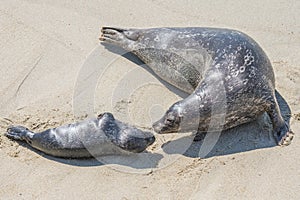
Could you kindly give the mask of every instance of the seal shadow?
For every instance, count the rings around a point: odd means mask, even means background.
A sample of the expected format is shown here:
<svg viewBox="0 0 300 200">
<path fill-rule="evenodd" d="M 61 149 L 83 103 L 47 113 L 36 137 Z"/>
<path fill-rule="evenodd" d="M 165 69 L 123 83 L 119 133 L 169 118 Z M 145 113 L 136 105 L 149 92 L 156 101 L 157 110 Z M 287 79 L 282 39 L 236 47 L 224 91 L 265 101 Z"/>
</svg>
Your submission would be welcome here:
<svg viewBox="0 0 300 200">
<path fill-rule="evenodd" d="M 190 95 L 186 93 L 175 87 L 162 79 L 157 75 L 155 74 L 151 68 L 146 65 L 148 64 L 146 64 L 135 55 L 132 53 L 120 47 L 105 43 L 99 43 L 102 44 L 105 48 L 105 49 L 111 52 L 119 55 L 123 57 L 144 69 L 152 75 L 160 82 L 169 90 L 177 95 L 182 98 L 185 98 Z"/>
<path fill-rule="evenodd" d="M 207 158 L 217 156 L 227 155 L 250 151 L 258 149 L 269 148 L 277 146 L 277 144 L 273 136 L 273 127 L 268 115 L 265 113 L 256 120 L 225 131 L 222 131 L 219 137 L 214 140 L 204 140 L 196 142 L 192 142 L 183 155 L 194 158 L 200 157 L 201 158 Z M 276 91 L 276 96 L 280 109 L 282 115 L 285 121 L 289 124 L 291 116 L 291 112 L 290 108 L 284 98 Z M 175 148 L 163 148 L 164 152 L 171 154 L 176 154 L 182 151 Z M 187 140 L 188 138 L 184 137 L 177 140 L 171 142 L 173 147 L 179 146 L 179 144 Z M 187 136 L 191 141 L 193 140 L 192 136 Z M 215 134 L 213 133 L 207 133 L 210 134 Z"/>
<path fill-rule="evenodd" d="M 155 168 L 159 162 L 163 157 L 161 154 L 153 153 L 152 153 L 145 151 L 141 153 L 130 153 L 122 155 L 117 155 L 103 156 L 87 158 L 64 158 L 56 157 L 49 155 L 45 154 L 44 152 L 40 151 L 21 141 L 16 141 L 20 146 L 24 147 L 45 158 L 53 161 L 68 165 L 80 167 L 106 166 L 110 165 L 115 164 L 122 166 L 127 167 L 134 169 L 148 169 Z"/>
</svg>

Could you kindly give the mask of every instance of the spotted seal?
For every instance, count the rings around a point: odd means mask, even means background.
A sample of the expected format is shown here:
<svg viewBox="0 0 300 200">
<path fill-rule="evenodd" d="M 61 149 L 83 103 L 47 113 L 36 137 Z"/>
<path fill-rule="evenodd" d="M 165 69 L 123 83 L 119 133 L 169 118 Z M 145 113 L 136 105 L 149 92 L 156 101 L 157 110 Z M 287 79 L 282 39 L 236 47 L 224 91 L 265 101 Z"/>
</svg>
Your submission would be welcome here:
<svg viewBox="0 0 300 200">
<path fill-rule="evenodd" d="M 112 155 L 119 154 L 125 154 L 129 152 L 139 153 L 143 151 L 156 140 L 151 132 L 145 132 L 122 122 L 114 118 L 114 116 L 110 113 L 104 113 L 95 118 L 46 130 L 39 133 L 34 133 L 26 128 L 21 126 L 9 127 L 7 131 L 6 136 L 12 139 L 26 141 L 31 146 L 47 154 L 58 157 L 75 158 L 82 158 L 94 156 Z"/>
<path fill-rule="evenodd" d="M 218 128 L 225 130 L 254 120 L 263 113 L 267 112 L 273 124 L 274 137 L 279 145 L 288 145 L 293 137 L 289 124 L 284 121 L 279 109 L 275 94 L 275 81 L 273 69 L 267 56 L 260 46 L 249 36 L 239 31 L 227 29 L 213 28 L 200 28 L 196 27 L 186 28 L 162 28 L 140 29 L 128 29 L 103 27 L 100 40 L 104 42 L 114 44 L 134 53 L 152 69 L 159 77 L 191 95 L 186 98 L 172 105 L 161 119 L 153 124 L 154 130 L 159 133 L 181 132 L 197 130 L 199 135 L 208 131 L 213 107 L 225 105 L 225 109 L 215 109 L 214 115 L 224 115 L 224 123 Z"/>
</svg>

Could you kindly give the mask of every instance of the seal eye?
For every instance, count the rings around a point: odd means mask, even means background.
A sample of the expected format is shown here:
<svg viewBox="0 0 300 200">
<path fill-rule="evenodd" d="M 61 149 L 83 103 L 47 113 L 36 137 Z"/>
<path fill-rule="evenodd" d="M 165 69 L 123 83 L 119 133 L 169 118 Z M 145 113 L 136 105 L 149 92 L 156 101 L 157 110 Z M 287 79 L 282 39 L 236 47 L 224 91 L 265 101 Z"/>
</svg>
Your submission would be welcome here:
<svg viewBox="0 0 300 200">
<path fill-rule="evenodd" d="M 104 115 L 104 113 L 102 113 L 98 115 L 97 118 L 97 119 L 101 119 Z"/>
<path fill-rule="evenodd" d="M 172 124 L 176 121 L 173 119 L 172 119 L 167 118 L 166 120 L 166 124 Z"/>
</svg>

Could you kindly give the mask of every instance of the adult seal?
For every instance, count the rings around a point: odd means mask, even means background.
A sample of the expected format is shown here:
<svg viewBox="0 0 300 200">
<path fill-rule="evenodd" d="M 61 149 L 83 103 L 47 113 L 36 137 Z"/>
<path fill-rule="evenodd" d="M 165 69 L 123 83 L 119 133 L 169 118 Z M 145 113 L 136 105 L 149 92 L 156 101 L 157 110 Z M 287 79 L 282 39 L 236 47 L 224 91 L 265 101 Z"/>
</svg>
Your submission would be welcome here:
<svg viewBox="0 0 300 200">
<path fill-rule="evenodd" d="M 101 41 L 117 45 L 135 54 L 151 68 L 159 77 L 180 89 L 190 94 L 187 98 L 172 105 L 161 119 L 153 124 L 154 130 L 159 133 L 197 131 L 198 135 L 207 132 L 212 117 L 223 116 L 224 120 L 215 129 L 225 130 L 254 120 L 260 115 L 267 111 L 273 125 L 274 137 L 279 145 L 288 145 L 292 139 L 294 134 L 290 129 L 290 125 L 284 121 L 279 109 L 275 93 L 275 81 L 273 69 L 267 56 L 260 46 L 251 38 L 242 32 L 228 29 L 210 28 L 162 28 L 140 29 L 129 29 L 102 27 Z"/>
<path fill-rule="evenodd" d="M 26 141 L 31 146 L 47 154 L 58 157 L 73 158 L 85 158 L 95 156 L 122 154 L 130 152 L 138 153 L 143 151 L 156 140 L 151 132 L 145 132 L 122 122 L 114 118 L 114 116 L 110 113 L 104 113 L 95 118 L 46 130 L 39 133 L 34 133 L 26 128 L 21 126 L 16 126 L 8 128 L 6 136 L 12 139 Z"/>
</svg>

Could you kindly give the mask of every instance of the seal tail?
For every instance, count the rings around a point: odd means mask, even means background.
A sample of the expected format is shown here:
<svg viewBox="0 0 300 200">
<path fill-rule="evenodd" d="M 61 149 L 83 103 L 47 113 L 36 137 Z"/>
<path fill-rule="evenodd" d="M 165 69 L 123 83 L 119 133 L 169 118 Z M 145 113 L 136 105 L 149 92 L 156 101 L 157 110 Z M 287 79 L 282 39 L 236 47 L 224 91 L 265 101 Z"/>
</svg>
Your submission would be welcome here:
<svg viewBox="0 0 300 200">
<path fill-rule="evenodd" d="M 26 141 L 27 143 L 31 143 L 31 140 L 34 134 L 34 133 L 30 131 L 30 130 L 25 127 L 21 126 L 10 126 L 5 134 L 8 138 L 15 140 Z"/>
</svg>

